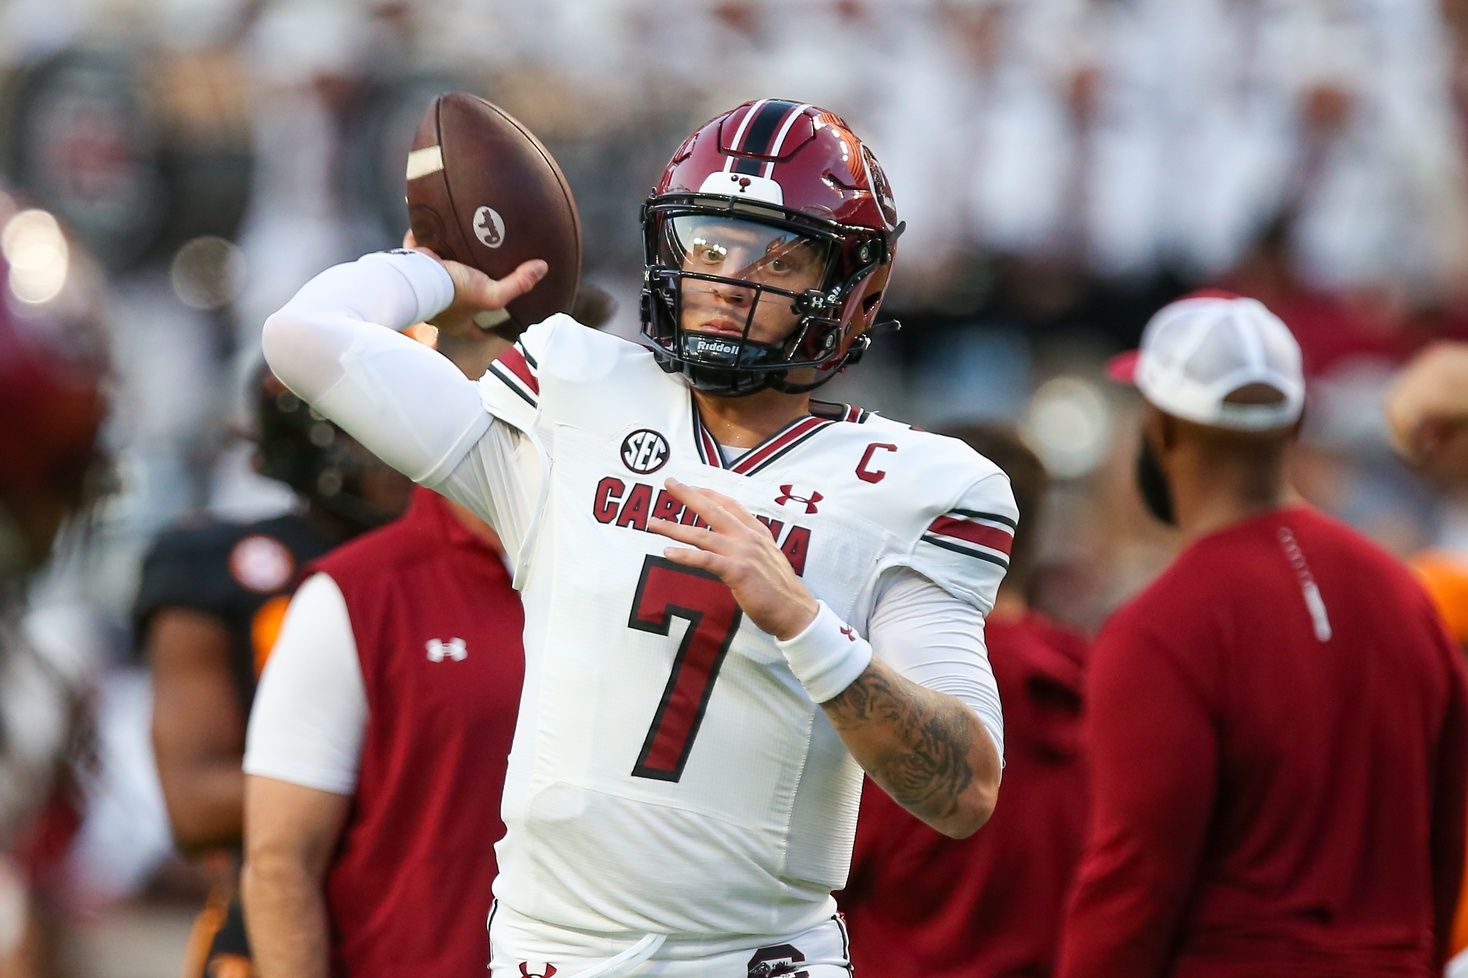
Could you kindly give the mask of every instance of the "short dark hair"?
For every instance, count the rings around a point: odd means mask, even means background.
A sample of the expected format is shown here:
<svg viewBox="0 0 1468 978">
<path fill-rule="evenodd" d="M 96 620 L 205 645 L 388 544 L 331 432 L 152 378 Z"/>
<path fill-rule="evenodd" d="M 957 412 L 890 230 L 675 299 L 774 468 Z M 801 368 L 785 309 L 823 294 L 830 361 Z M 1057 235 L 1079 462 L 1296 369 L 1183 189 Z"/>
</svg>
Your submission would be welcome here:
<svg viewBox="0 0 1468 978">
<path fill-rule="evenodd" d="M 1049 485 L 1049 474 L 1043 463 L 1012 425 L 997 423 L 973 423 L 948 428 L 945 433 L 961 440 L 992 462 L 1008 475 L 1019 513 L 1019 525 L 1014 538 L 1005 584 L 1022 596 L 1027 597 L 1035 560 L 1034 545 L 1041 524 L 1044 501 Z"/>
</svg>

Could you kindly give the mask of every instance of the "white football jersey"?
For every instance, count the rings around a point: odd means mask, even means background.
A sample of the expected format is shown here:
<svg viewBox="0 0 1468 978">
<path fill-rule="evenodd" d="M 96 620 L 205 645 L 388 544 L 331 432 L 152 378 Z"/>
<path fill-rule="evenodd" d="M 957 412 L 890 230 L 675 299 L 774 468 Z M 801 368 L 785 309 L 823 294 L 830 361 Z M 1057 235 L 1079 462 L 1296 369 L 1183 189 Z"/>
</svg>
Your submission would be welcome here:
<svg viewBox="0 0 1468 978">
<path fill-rule="evenodd" d="M 500 844 L 496 897 L 516 913 L 555 926 L 597 933 L 717 936 L 788 934 L 813 926 L 833 911 L 830 892 L 846 882 L 862 775 L 825 716 L 792 674 L 773 639 L 747 621 L 724 583 L 662 557 L 670 541 L 645 529 L 653 516 L 693 522 L 663 485 L 669 476 L 731 495 L 761 519 L 810 589 L 863 635 L 883 571 L 906 565 L 987 612 L 1004 571 L 1016 514 L 1006 475 L 961 443 L 843 406 L 831 417 L 806 416 L 727 462 L 701 423 L 689 389 L 640 346 L 556 317 L 529 330 L 479 381 L 483 404 L 495 418 L 524 434 L 503 458 L 510 476 L 481 475 L 516 565 L 526 611 L 526 678 L 504 797 L 505 838 Z"/>
</svg>

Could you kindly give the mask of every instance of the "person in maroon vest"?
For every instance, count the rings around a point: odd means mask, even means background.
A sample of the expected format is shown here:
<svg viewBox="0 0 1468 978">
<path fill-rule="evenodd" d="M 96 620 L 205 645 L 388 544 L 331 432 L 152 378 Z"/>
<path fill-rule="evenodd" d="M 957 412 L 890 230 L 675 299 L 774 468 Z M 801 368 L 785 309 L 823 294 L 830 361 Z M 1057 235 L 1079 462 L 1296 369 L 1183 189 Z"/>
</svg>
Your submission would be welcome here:
<svg viewBox="0 0 1468 978">
<path fill-rule="evenodd" d="M 1134 381 L 1144 400 L 1137 484 L 1152 514 L 1179 528 L 1187 545 L 1156 581 L 1111 618 L 1093 647 L 1087 673 L 1085 744 L 1094 811 L 1065 922 L 1059 972 L 1065 978 L 1251 978 L 1262 975 L 1367 978 L 1441 975 L 1462 866 L 1468 769 L 1468 691 L 1461 656 L 1411 571 L 1356 532 L 1293 499 L 1285 478 L 1288 447 L 1298 428 L 1305 396 L 1299 346 L 1282 322 L 1252 298 L 1192 296 L 1167 306 L 1148 323 L 1138 353 L 1113 371 Z"/>
<path fill-rule="evenodd" d="M 973 426 L 949 431 L 1008 474 L 1020 515 L 1007 574 L 984 626 L 992 664 L 1004 700 L 1007 759 L 1002 800 L 985 830 L 961 841 L 943 837 L 872 786 L 863 792 L 851 874 L 838 903 L 860 940 L 852 943 L 852 959 L 857 975 L 920 975 L 924 978 L 1042 978 L 1052 973 L 1064 898 L 1078 860 L 1086 813 L 1086 790 L 1079 745 L 1085 640 L 1030 608 L 1027 600 L 1048 477 L 1042 463 L 1011 429 L 996 426 Z"/>
<path fill-rule="evenodd" d="M 485 926 L 496 869 L 493 845 L 503 833 L 500 801 L 523 677 L 522 612 L 494 532 L 466 510 L 425 489 L 417 489 L 406 516 L 319 559 L 291 603 L 252 710 L 247 746 L 245 909 L 260 978 L 375 978 L 396 974 L 425 978 L 466 978 L 484 973 L 488 952 Z M 473 377 L 510 344 L 491 332 L 445 354 Z"/>
</svg>

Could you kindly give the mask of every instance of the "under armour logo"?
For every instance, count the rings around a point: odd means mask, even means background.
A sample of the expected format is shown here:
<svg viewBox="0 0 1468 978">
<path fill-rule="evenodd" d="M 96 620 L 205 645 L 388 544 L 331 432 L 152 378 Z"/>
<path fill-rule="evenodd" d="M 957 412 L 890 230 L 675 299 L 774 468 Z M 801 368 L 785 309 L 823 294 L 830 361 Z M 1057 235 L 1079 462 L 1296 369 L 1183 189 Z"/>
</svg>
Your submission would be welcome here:
<svg viewBox="0 0 1468 978">
<path fill-rule="evenodd" d="M 529 971 L 529 966 L 528 962 L 519 962 L 519 968 L 522 978 L 551 978 L 557 974 L 558 970 L 553 964 L 546 963 L 543 971 L 533 973 Z"/>
<path fill-rule="evenodd" d="M 854 643 L 856 639 L 853 628 L 850 626 L 843 626 L 838 630 L 841 634 L 848 638 L 849 641 Z"/>
<path fill-rule="evenodd" d="M 427 659 L 432 662 L 443 662 L 446 658 L 454 661 L 464 661 L 467 657 L 466 641 L 462 638 L 454 637 L 447 642 L 437 639 L 431 639 L 426 644 Z"/>
<path fill-rule="evenodd" d="M 781 494 L 774 499 L 777 504 L 786 505 L 793 501 L 805 504 L 805 514 L 810 515 L 817 513 L 817 504 L 825 497 L 817 491 L 812 490 L 808 496 L 796 495 L 794 486 L 790 484 L 784 484 L 780 486 Z"/>
</svg>

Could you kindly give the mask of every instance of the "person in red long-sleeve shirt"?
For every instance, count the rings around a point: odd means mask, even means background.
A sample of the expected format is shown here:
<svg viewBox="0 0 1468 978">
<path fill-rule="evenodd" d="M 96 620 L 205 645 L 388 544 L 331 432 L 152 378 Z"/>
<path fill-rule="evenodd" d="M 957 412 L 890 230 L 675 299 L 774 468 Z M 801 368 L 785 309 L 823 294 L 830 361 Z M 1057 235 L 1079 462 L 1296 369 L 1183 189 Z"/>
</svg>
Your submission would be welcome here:
<svg viewBox="0 0 1468 978">
<path fill-rule="evenodd" d="M 952 840 L 931 829 L 871 785 L 863 792 L 850 877 L 837 901 L 858 939 L 852 946 L 852 961 L 858 975 L 940 978 L 1045 978 L 1053 973 L 1063 901 L 1079 857 L 1086 816 L 1085 785 L 1079 750 L 1082 675 L 1087 641 L 1030 608 L 1026 600 L 1048 479 L 1043 464 L 1013 431 L 996 425 L 978 425 L 947 431 L 999 466 L 1009 477 L 1020 517 L 1010 556 L 1010 567 L 984 628 L 992 665 L 1004 700 L 1007 758 L 1001 802 L 985 829 L 964 840 Z"/>
<path fill-rule="evenodd" d="M 1165 308 L 1146 326 L 1139 354 L 1113 371 L 1134 380 L 1145 401 L 1137 483 L 1152 512 L 1181 529 L 1187 546 L 1160 578 L 1113 617 L 1099 636 L 1088 667 L 1086 741 L 1094 813 L 1065 921 L 1059 973 L 1066 978 L 1178 978 L 1440 976 L 1463 862 L 1468 743 L 1468 687 L 1460 657 L 1421 587 L 1406 568 L 1349 528 L 1292 500 L 1284 476 L 1286 450 L 1298 427 L 1304 398 L 1299 349 L 1285 325 L 1254 300 L 1212 294 L 1186 298 Z"/>
</svg>

